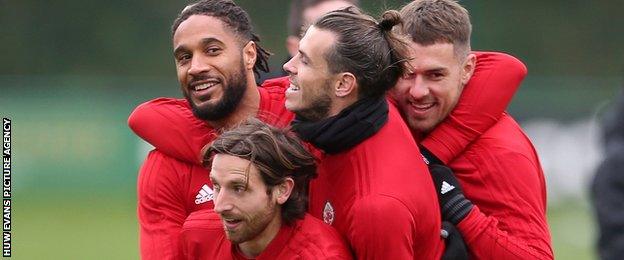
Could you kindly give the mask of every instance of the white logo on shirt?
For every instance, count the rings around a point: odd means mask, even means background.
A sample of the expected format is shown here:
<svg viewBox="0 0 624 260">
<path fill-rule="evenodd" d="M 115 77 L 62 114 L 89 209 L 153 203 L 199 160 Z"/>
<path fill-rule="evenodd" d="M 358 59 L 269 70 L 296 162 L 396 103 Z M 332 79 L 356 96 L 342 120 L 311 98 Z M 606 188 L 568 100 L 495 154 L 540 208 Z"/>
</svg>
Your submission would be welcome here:
<svg viewBox="0 0 624 260">
<path fill-rule="evenodd" d="M 204 184 L 196 196 L 196 198 L 195 203 L 199 205 L 200 204 L 213 200 L 213 190 L 206 184 Z"/>
</svg>

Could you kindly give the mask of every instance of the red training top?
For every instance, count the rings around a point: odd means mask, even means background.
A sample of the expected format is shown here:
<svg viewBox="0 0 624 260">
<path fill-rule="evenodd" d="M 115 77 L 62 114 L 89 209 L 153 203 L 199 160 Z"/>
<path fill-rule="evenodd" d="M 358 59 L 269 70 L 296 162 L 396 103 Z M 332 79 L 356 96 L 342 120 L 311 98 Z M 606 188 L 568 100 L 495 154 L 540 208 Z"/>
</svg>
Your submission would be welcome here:
<svg viewBox="0 0 624 260">
<path fill-rule="evenodd" d="M 293 259 L 309 260 L 314 259 L 353 259 L 345 243 L 336 230 L 310 215 L 306 215 L 303 219 L 296 220 L 292 225 L 284 224 L 277 234 L 260 255 L 255 258 L 256 260 Z M 237 246 L 232 244 L 226 237 L 221 220 L 213 210 L 199 210 L 190 214 L 183 226 L 181 236 L 184 258 L 189 260 L 218 259 L 222 260 L 235 259 L 249 259 L 242 255 Z"/>
<path fill-rule="evenodd" d="M 347 151 L 325 156 L 318 165 L 319 173 L 317 178 L 312 180 L 310 188 L 310 213 L 335 227 L 347 240 L 353 249 L 357 259 L 440 259 L 444 249 L 444 242 L 440 235 L 441 219 L 439 206 L 434 186 L 426 165 L 422 159 L 413 155 L 420 153 L 409 129 L 394 106 L 389 104 L 388 121 L 377 133 Z"/>
</svg>

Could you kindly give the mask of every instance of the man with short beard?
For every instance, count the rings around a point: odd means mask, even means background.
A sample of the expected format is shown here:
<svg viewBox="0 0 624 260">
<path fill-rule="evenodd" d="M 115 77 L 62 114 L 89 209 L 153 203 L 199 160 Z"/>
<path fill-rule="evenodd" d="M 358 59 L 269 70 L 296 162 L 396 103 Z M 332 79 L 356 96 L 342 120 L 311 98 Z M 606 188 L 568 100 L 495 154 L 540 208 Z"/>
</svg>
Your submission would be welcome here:
<svg viewBox="0 0 624 260">
<path fill-rule="evenodd" d="M 166 118 L 172 118 L 171 114 L 181 111 L 185 122 L 191 122 L 191 118 L 206 131 L 199 134 L 198 140 L 192 138 L 189 142 L 172 144 L 176 148 L 172 158 L 156 149 L 150 152 L 139 173 L 137 188 L 141 254 L 142 259 L 181 259 L 179 235 L 183 224 L 189 213 L 201 209 L 213 209 L 213 193 L 207 170 L 196 164 L 179 161 L 175 158 L 190 156 L 198 162 L 199 154 L 183 154 L 186 149 L 199 149 L 215 136 L 219 129 L 230 127 L 251 116 L 259 116 L 272 124 L 285 125 L 293 116 L 283 108 L 283 96 L 285 81 L 276 80 L 267 82 L 259 89 L 255 83 L 254 72 L 267 69 L 268 53 L 258 45 L 259 38 L 253 32 L 247 13 L 229 0 L 202 1 L 188 6 L 179 15 L 172 26 L 173 49 L 178 79 L 186 101 L 173 99 L 158 99 L 145 103 L 138 107 L 128 120 L 129 126 L 140 136 L 145 138 L 170 137 L 158 131 L 160 126 L 150 124 Z M 162 106 L 172 106 L 177 111 L 153 109 Z M 179 134 L 195 136 L 191 131 L 187 131 L 180 127 Z"/>
<path fill-rule="evenodd" d="M 327 259 L 352 259 L 351 255 L 340 235 L 332 228 L 321 221 L 305 213 L 307 209 L 308 191 L 309 181 L 316 176 L 316 166 L 315 159 L 292 133 L 270 126 L 255 119 L 250 119 L 235 128 L 225 132 L 209 145 L 204 155 L 204 164 L 211 167 L 210 178 L 214 188 L 214 210 L 205 209 L 191 213 L 185 222 L 182 232 L 183 253 L 186 259 Z"/>
</svg>

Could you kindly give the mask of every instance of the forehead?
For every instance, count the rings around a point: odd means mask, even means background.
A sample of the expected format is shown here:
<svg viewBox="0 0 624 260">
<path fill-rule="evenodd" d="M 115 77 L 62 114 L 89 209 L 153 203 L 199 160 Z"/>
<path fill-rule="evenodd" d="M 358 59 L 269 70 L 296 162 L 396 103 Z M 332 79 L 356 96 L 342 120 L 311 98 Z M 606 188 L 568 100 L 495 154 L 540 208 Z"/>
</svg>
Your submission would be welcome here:
<svg viewBox="0 0 624 260">
<path fill-rule="evenodd" d="M 425 67 L 431 66 L 446 67 L 459 63 L 454 51 L 454 45 L 451 43 L 436 43 L 428 45 L 422 45 L 418 43 L 412 42 L 410 44 L 410 50 L 411 58 L 410 63 L 412 66 Z"/>
<path fill-rule="evenodd" d="M 246 180 L 247 171 L 249 171 L 249 184 L 256 183 L 260 178 L 258 168 L 248 160 L 238 157 L 226 154 L 216 154 L 212 161 L 212 168 L 210 173 L 210 177 L 221 182 L 240 180 Z"/>
<path fill-rule="evenodd" d="M 325 54 L 335 42 L 337 37 L 333 32 L 327 30 L 319 29 L 314 26 L 309 27 L 304 36 L 301 40 L 299 47 L 300 51 L 304 52 L 313 60 L 325 60 Z"/>
<path fill-rule="evenodd" d="M 225 43 L 231 43 L 236 40 L 236 36 L 232 30 L 221 20 L 212 16 L 202 15 L 191 15 L 188 19 L 181 23 L 175 32 L 173 38 L 173 44 L 175 48 L 181 45 L 193 44 L 199 42 L 203 39 L 210 38 L 214 38 Z"/>
</svg>

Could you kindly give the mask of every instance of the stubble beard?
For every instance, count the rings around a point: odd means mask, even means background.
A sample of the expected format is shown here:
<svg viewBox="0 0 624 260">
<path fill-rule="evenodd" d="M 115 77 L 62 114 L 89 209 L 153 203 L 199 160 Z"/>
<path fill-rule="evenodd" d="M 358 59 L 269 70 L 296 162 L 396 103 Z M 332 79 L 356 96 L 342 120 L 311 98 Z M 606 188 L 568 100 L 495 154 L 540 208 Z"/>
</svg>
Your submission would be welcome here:
<svg viewBox="0 0 624 260">
<path fill-rule="evenodd" d="M 244 217 L 243 225 L 242 229 L 236 230 L 225 230 L 227 237 L 233 244 L 238 244 L 246 242 L 254 239 L 260 235 L 268 226 L 273 219 L 277 216 L 275 204 L 268 204 L 264 210 L 253 215 L 248 215 Z"/>
</svg>

